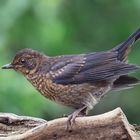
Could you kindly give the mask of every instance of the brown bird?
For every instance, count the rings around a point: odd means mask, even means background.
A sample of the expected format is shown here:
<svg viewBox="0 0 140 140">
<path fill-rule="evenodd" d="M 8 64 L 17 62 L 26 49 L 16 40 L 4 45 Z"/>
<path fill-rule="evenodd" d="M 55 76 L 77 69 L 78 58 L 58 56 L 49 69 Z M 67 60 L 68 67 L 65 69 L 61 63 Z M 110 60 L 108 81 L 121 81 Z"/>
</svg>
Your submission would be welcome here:
<svg viewBox="0 0 140 140">
<path fill-rule="evenodd" d="M 2 69 L 13 69 L 23 74 L 41 94 L 49 99 L 64 105 L 67 106 L 72 107 L 76 109 L 72 114 L 68 116 L 68 121 L 67 125 L 71 126 L 75 120 L 76 117 L 82 115 L 86 115 L 100 100 L 106 93 L 112 90 L 129 88 L 136 84 L 140 83 L 140 80 L 132 76 L 128 76 L 128 73 L 134 72 L 140 68 L 139 66 L 132 64 L 127 64 L 127 57 L 130 50 L 134 42 L 140 38 L 140 29 L 139 29 L 131 35 L 128 39 L 112 49 L 107 51 L 88 53 L 87 54 L 69 55 L 50 57 L 31 49 L 24 49 L 18 52 L 11 63 L 3 66 Z"/>
</svg>

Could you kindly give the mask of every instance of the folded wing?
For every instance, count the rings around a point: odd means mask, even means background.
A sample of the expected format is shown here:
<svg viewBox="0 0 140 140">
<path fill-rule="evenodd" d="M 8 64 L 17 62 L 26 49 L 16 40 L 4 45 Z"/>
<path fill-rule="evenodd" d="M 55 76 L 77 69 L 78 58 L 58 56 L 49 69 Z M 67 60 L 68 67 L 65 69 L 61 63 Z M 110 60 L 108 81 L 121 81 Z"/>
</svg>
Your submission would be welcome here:
<svg viewBox="0 0 140 140">
<path fill-rule="evenodd" d="M 118 78 L 119 76 L 128 74 L 128 73 L 138 69 L 138 68 L 136 65 L 128 64 L 122 62 L 117 59 L 118 57 L 118 52 L 113 52 L 107 51 L 109 52 L 101 52 L 86 54 L 69 56 L 65 56 L 59 57 L 60 58 L 56 60 L 58 61 L 54 63 L 51 68 L 50 75 L 51 76 L 53 81 L 58 84 L 64 84 L 62 85 L 72 84 L 91 83 L 98 82 L 96 81 L 110 80 Z"/>
</svg>

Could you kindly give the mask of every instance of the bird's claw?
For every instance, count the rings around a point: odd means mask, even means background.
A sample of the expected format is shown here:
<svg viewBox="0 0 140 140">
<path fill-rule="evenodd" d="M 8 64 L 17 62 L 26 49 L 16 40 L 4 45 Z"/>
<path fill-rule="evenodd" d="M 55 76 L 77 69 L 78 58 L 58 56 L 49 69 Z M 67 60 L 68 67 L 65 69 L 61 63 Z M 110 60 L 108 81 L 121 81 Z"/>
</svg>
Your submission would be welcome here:
<svg viewBox="0 0 140 140">
<path fill-rule="evenodd" d="M 68 116 L 67 124 L 67 128 L 65 128 L 69 131 L 73 130 L 72 129 L 73 124 L 75 124 L 75 120 L 77 116 L 75 113 L 72 113 L 72 114 Z"/>
</svg>

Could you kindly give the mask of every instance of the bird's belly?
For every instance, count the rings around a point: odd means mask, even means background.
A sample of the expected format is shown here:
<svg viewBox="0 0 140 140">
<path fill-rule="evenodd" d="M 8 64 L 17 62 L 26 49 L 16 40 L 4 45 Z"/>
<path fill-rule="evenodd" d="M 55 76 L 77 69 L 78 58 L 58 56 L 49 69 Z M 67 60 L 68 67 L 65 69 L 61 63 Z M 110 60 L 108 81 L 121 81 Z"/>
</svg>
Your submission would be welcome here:
<svg viewBox="0 0 140 140">
<path fill-rule="evenodd" d="M 97 104 L 100 99 L 110 88 L 110 84 L 108 83 L 103 83 L 87 84 L 89 83 L 81 84 L 74 84 L 66 85 L 56 84 L 54 83 L 50 80 L 45 80 L 37 79 L 33 81 L 30 81 L 35 88 L 40 92 L 41 92 L 41 94 L 49 99 L 64 105 L 66 106 L 70 106 L 76 108 L 83 107 L 81 106 L 86 105 L 90 108 L 91 108 L 96 104 Z"/>
<path fill-rule="evenodd" d="M 91 109 L 95 106 L 104 95 L 106 93 L 110 90 L 110 87 L 109 86 L 105 87 L 102 87 L 98 88 L 94 86 L 95 85 L 90 86 L 86 84 L 84 85 L 80 85 L 72 86 L 68 89 L 66 88 L 65 92 L 61 92 L 57 94 L 59 96 L 56 96 L 56 101 L 57 101 L 62 104 L 76 108 L 79 108 L 83 106 L 84 105 L 88 106 Z"/>
<path fill-rule="evenodd" d="M 64 105 L 66 106 L 70 106 L 76 108 L 83 107 L 81 106 L 86 105 L 90 108 L 91 108 L 96 104 L 97 104 L 101 97 L 110 89 L 110 85 L 109 84 L 101 85 L 88 84 L 66 85 L 61 85 L 53 83 L 51 82 L 53 81 L 49 81 L 42 86 L 45 88 L 41 88 L 39 89 L 40 91 L 43 95 L 51 100 L 55 100 L 54 101 Z"/>
</svg>

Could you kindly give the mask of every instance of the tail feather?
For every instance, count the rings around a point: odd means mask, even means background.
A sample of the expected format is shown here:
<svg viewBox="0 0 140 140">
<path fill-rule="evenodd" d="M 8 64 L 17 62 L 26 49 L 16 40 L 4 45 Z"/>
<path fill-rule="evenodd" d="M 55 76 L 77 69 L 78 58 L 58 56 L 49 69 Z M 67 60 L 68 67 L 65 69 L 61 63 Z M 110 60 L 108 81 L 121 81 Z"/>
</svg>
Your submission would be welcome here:
<svg viewBox="0 0 140 140">
<path fill-rule="evenodd" d="M 128 53 L 129 53 L 133 45 L 140 37 L 140 27 L 138 30 L 133 33 L 133 34 L 129 36 L 127 40 L 123 42 L 116 47 L 111 50 L 117 52 L 118 52 L 118 60 L 119 60 L 123 62 L 127 62 Z"/>
<path fill-rule="evenodd" d="M 124 75 L 122 76 L 121 76 L 116 80 L 114 82 L 112 88 L 112 90 L 121 90 L 129 88 L 131 88 L 135 85 L 140 84 L 140 79 L 138 79 L 132 76 Z"/>
</svg>

